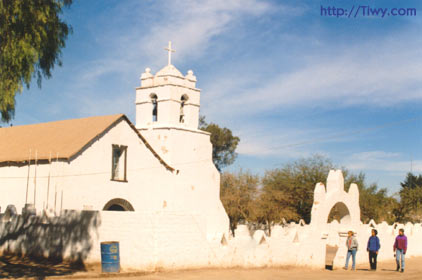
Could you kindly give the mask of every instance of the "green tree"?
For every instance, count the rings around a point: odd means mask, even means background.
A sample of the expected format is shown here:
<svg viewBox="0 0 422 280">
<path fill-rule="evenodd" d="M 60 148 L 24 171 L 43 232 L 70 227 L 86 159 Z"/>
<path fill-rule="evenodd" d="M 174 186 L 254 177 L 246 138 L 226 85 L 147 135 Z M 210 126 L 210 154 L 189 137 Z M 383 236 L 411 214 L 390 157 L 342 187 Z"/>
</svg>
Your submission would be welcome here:
<svg viewBox="0 0 422 280">
<path fill-rule="evenodd" d="M 14 114 L 15 108 L 15 97 L 16 93 L 21 92 L 24 84 L 29 88 L 32 77 L 36 77 L 40 88 L 42 77 L 47 78 L 51 78 L 51 72 L 55 64 L 61 65 L 61 51 L 65 46 L 65 41 L 72 28 L 60 19 L 63 6 L 71 6 L 72 0 L 0 0 L 0 111 L 2 121 L 10 121 Z"/>
<path fill-rule="evenodd" d="M 407 221 L 420 222 L 422 219 L 422 175 L 417 176 L 411 173 L 408 173 L 404 181 L 405 182 L 400 183 L 401 187 L 402 187 L 399 193 L 400 197 L 400 202 L 395 210 L 396 215 L 398 221 L 403 222 Z"/>
<path fill-rule="evenodd" d="M 313 197 L 315 185 L 321 181 L 325 185 L 330 169 L 337 169 L 335 165 L 328 159 L 319 155 L 314 155 L 309 158 L 301 159 L 292 163 L 288 163 L 282 168 L 271 170 L 266 172 L 262 181 L 264 189 L 278 190 L 287 200 L 284 204 L 287 209 L 294 209 L 296 213 L 296 219 L 303 218 L 307 224 L 310 222 L 310 216 L 313 203 Z M 371 218 L 378 222 L 383 220 L 390 221 L 394 220 L 394 209 L 396 202 L 394 198 L 387 196 L 387 189 L 379 189 L 377 185 L 373 184 L 368 186 L 365 180 L 365 176 L 362 172 L 357 175 L 350 173 L 346 168 L 342 168 L 345 184 L 345 191 L 347 191 L 351 183 L 357 183 L 360 195 L 361 220 L 368 222 Z"/>
<path fill-rule="evenodd" d="M 224 127 L 222 128 L 216 124 L 212 123 L 207 123 L 204 116 L 200 116 L 199 129 L 206 131 L 212 134 L 210 139 L 213 146 L 213 151 L 212 153 L 213 157 L 213 161 L 217 169 L 220 171 L 226 166 L 231 164 L 236 160 L 237 154 L 235 151 L 240 140 L 239 137 L 233 135 L 230 129 Z"/>
<path fill-rule="evenodd" d="M 264 189 L 269 189 L 273 191 L 277 190 L 284 194 L 288 194 L 289 200 L 287 206 L 291 209 L 295 209 L 297 219 L 302 218 L 308 223 L 310 222 L 310 217 L 313 201 L 313 194 L 316 183 L 321 182 L 325 182 L 330 169 L 333 169 L 333 164 L 327 158 L 317 155 L 311 157 L 306 159 L 301 159 L 292 163 L 288 163 L 282 168 L 267 171 L 264 176 L 262 182 Z"/>
<path fill-rule="evenodd" d="M 228 214 L 230 222 L 230 227 L 234 236 L 234 231 L 240 221 L 250 221 L 253 215 L 254 203 L 256 199 L 259 181 L 259 177 L 248 172 L 244 172 L 241 170 L 236 173 L 223 172 L 221 178 L 220 197 L 227 214 Z"/>
<path fill-rule="evenodd" d="M 421 174 L 417 176 L 410 172 L 409 172 L 406 177 L 403 183 L 402 181 L 400 184 L 403 189 L 410 188 L 410 189 L 421 188 L 422 186 L 422 174 Z"/>
<path fill-rule="evenodd" d="M 256 200 L 254 204 L 254 208 L 251 212 L 253 215 L 253 220 L 259 224 L 265 225 L 268 230 L 270 237 L 271 235 L 271 227 L 274 225 L 272 224 L 281 222 L 283 218 L 288 221 L 289 220 L 297 220 L 299 217 L 297 213 L 295 208 L 291 205 L 290 201 L 293 199 L 292 194 L 273 187 L 275 185 L 267 185 L 260 190 L 259 195 Z"/>
<path fill-rule="evenodd" d="M 395 221 L 394 209 L 397 202 L 395 198 L 388 196 L 387 189 L 383 188 L 379 189 L 378 185 L 374 183 L 368 186 L 366 182 L 364 173 L 355 174 L 351 174 L 347 169 L 343 169 L 343 175 L 345 179 L 345 191 L 348 191 L 351 184 L 353 183 L 357 184 L 359 191 L 359 203 L 361 216 L 360 218 L 364 223 L 368 223 L 372 219 L 376 222 L 386 221 L 390 223 Z M 334 213 L 336 209 L 333 208 L 332 212 L 330 214 L 329 220 L 331 220 L 331 215 L 337 213 Z"/>
<path fill-rule="evenodd" d="M 345 190 L 348 191 L 348 189 L 352 183 L 356 183 L 358 187 L 359 191 L 359 201 L 361 212 L 361 220 L 366 223 L 372 219 L 377 222 L 385 221 L 390 222 L 394 222 L 395 220 L 394 212 L 393 210 L 396 204 L 395 198 L 388 196 L 388 192 L 386 188 L 379 188 L 377 184 L 373 183 L 368 186 L 364 173 L 354 174 L 350 173 L 347 169 L 344 169 L 343 174 L 345 178 Z"/>
</svg>

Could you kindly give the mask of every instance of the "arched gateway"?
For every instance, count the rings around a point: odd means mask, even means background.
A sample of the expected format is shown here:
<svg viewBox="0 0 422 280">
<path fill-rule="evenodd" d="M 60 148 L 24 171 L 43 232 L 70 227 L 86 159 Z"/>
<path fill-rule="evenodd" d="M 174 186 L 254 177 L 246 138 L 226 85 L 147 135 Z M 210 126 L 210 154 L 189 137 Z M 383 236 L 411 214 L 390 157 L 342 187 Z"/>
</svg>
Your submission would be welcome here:
<svg viewBox="0 0 422 280">
<path fill-rule="evenodd" d="M 339 246 L 344 243 L 347 235 L 347 231 L 352 230 L 357 230 L 360 223 L 359 190 L 356 184 L 351 184 L 348 193 L 344 189 L 344 178 L 341 170 L 330 170 L 327 180 L 327 186 L 321 183 L 316 184 L 314 192 L 314 201 L 311 214 L 311 221 L 310 225 L 318 232 L 322 234 L 321 238 L 325 240 L 325 268 L 332 269 L 337 258 L 340 263 L 344 261 L 344 250 L 339 252 Z M 340 222 L 334 228 L 328 226 L 330 215 L 332 215 Z"/>
<path fill-rule="evenodd" d="M 106 203 L 106 204 L 103 208 L 104 211 L 134 211 L 134 209 L 130 202 L 124 199 L 120 198 L 115 198 Z"/>
<path fill-rule="evenodd" d="M 314 192 L 314 201 L 311 214 L 311 221 L 310 225 L 316 227 L 326 227 L 330 213 L 334 208 L 335 210 L 341 225 L 345 226 L 349 226 L 349 229 L 356 228 L 360 223 L 359 190 L 356 184 L 351 184 L 348 193 L 344 189 L 344 179 L 341 170 L 330 170 L 327 180 L 327 185 L 326 189 L 323 183 L 317 183 Z"/>
</svg>

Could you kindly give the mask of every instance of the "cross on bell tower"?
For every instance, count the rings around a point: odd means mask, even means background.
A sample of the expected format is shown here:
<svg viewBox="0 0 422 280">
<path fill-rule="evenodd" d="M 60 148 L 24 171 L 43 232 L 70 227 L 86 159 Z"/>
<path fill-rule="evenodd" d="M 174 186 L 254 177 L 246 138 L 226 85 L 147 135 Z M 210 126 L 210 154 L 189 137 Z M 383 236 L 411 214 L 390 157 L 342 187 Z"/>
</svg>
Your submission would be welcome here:
<svg viewBox="0 0 422 280">
<path fill-rule="evenodd" d="M 164 49 L 168 51 L 168 65 L 171 65 L 171 53 L 176 51 L 173 49 L 172 50 L 171 41 L 169 41 L 168 47 Z"/>
<path fill-rule="evenodd" d="M 168 41 L 168 47 L 164 48 L 168 53 L 168 64 L 153 75 L 150 68 L 146 68 L 144 73 L 141 76 L 141 86 L 136 89 L 136 127 L 141 130 L 156 129 L 160 129 L 163 127 L 181 128 L 195 131 L 198 129 L 200 101 L 200 91 L 196 86 L 196 77 L 190 69 L 184 76 L 172 63 L 171 54 L 176 51 L 172 47 L 172 42 Z"/>
</svg>

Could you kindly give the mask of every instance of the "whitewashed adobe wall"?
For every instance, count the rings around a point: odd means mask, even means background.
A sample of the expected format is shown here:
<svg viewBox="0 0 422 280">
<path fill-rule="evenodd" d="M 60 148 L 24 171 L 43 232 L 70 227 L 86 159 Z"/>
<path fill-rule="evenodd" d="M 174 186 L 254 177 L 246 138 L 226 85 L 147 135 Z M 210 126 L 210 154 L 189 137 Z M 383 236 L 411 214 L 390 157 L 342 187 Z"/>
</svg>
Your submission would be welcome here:
<svg viewBox="0 0 422 280">
<path fill-rule="evenodd" d="M 118 241 L 120 245 L 120 262 L 123 271 L 191 268 L 204 267 L 253 267 L 291 265 L 324 268 L 326 244 L 340 246 L 333 264 L 335 269 L 344 266 L 345 242 L 344 238 L 339 238 L 339 243 L 333 243 L 334 238 L 323 238 L 308 225 L 290 224 L 274 226 L 271 238 L 262 231 L 255 231 L 253 235 L 245 225 L 240 225 L 236 231 L 236 237 L 226 236 L 219 240 L 208 240 L 201 224 L 202 217 L 178 212 L 165 211 L 153 213 L 94 211 L 72 212 L 63 213 L 61 221 L 48 221 L 41 219 L 30 228 L 15 239 L 10 239 L 5 242 L 0 242 L 0 251 L 6 250 L 18 253 L 41 252 L 46 257 L 58 254 L 66 258 L 76 259 L 80 256 L 86 263 L 97 263 L 101 261 L 100 241 Z M 380 224 L 375 226 L 379 231 L 381 246 L 379 261 L 392 259 L 392 248 L 394 239 L 400 227 L 404 226 L 409 242 L 409 249 L 406 257 L 422 256 L 422 247 L 418 241 L 422 238 L 422 228 L 421 224 L 394 225 Z M 358 267 L 367 267 L 366 242 L 370 235 L 371 225 L 361 225 L 356 231 L 360 246 L 357 257 Z M 0 240 L 4 240 L 16 227 L 18 219 L 14 218 L 7 222 L 0 222 Z M 330 228 L 334 231 L 338 223 L 333 222 Z M 338 237 L 340 232 L 333 233 Z"/>
<path fill-rule="evenodd" d="M 27 178 L 28 166 L 5 166 L 0 168 L 0 193 L 5 194 L 0 196 L 0 206 L 3 212 L 8 205 L 14 205 L 19 213 L 25 204 L 27 183 L 29 183 L 27 203 L 33 203 L 35 198 L 35 207 L 40 215 L 45 208 L 53 209 L 58 214 L 65 209 L 81 210 L 85 209 L 102 210 L 108 201 L 117 198 L 124 199 L 130 203 L 136 212 L 168 210 L 169 211 L 183 211 L 192 215 L 202 215 L 205 222 L 203 230 L 209 238 L 228 232 L 228 218 L 219 198 L 219 174 L 212 162 L 210 142 L 198 141 L 195 137 L 191 138 L 189 149 L 198 149 L 201 155 L 206 152 L 210 155 L 206 157 L 189 158 L 183 157 L 173 165 L 179 172 L 171 172 L 167 170 L 143 143 L 126 121 L 122 120 L 70 162 L 52 162 L 51 166 L 47 164 L 38 164 L 35 178 L 35 165 L 30 166 L 29 182 Z M 118 182 L 111 179 L 112 144 L 128 146 L 127 155 L 127 182 Z M 50 187 L 48 192 L 48 176 L 51 167 Z M 196 143 L 205 143 L 205 147 Z M 217 212 L 217 217 L 212 215 Z"/>
<path fill-rule="evenodd" d="M 135 212 L 85 211 L 80 212 L 64 211 L 60 217 L 35 217 L 26 223 L 22 217 L 0 217 L 0 250 L 7 250 L 17 253 L 41 252 L 46 257 L 55 254 L 74 259 L 80 257 L 86 262 L 100 262 L 100 241 L 118 241 L 120 245 L 121 266 L 124 271 L 186 268 L 205 267 L 231 267 L 235 266 L 250 267 L 290 265 L 307 266 L 318 268 L 324 268 L 326 264 L 326 245 L 339 247 L 334 259 L 334 269 L 344 266 L 346 250 L 345 242 L 347 230 L 351 230 L 355 232 L 360 245 L 357 256 L 358 267 L 367 267 L 368 258 L 366 246 L 372 228 L 376 228 L 381 242 L 381 248 L 378 257 L 380 261 L 392 258 L 394 240 L 400 228 L 404 228 L 409 241 L 409 247 L 406 257 L 422 256 L 422 225 L 409 223 L 405 225 L 397 224 L 389 225 L 384 222 L 376 225 L 372 220 L 369 224 L 352 224 L 348 218 L 349 223 L 334 221 L 328 224 L 324 222 L 321 226 L 307 225 L 302 222 L 273 226 L 271 236 L 260 230 L 251 233 L 246 225 L 239 225 L 235 232 L 235 238 L 225 233 L 210 239 L 206 231 L 206 219 L 202 216 L 180 211 L 172 211 L 164 209 L 157 211 Z M 337 184 L 336 189 L 343 187 L 339 171 L 333 171 Z M 321 188 L 320 184 L 315 188 Z"/>
<path fill-rule="evenodd" d="M 145 146 L 126 121 L 122 120 L 94 142 L 72 161 L 66 161 L 52 162 L 51 166 L 47 164 L 30 165 L 29 179 L 27 176 L 28 166 L 4 166 L 0 168 L 0 192 L 8 195 L 0 195 L 0 205 L 4 212 L 7 205 L 11 204 L 16 206 L 19 213 L 24 206 L 25 202 L 27 182 L 29 182 L 27 203 L 34 203 L 39 215 L 46 207 L 53 208 L 56 203 L 56 213 L 66 209 L 82 210 L 86 208 L 101 211 L 108 201 L 114 198 L 122 198 L 128 200 L 133 206 L 135 210 L 143 210 L 148 209 L 153 210 L 162 208 L 163 200 L 167 199 L 166 194 L 160 194 L 161 189 L 165 193 L 169 192 L 173 176 Z M 112 144 L 124 145 L 128 146 L 127 165 L 127 173 L 128 182 L 111 181 Z M 51 171 L 49 195 L 47 198 L 48 175 Z M 167 206 L 172 207 L 172 201 L 168 200 Z"/>
</svg>

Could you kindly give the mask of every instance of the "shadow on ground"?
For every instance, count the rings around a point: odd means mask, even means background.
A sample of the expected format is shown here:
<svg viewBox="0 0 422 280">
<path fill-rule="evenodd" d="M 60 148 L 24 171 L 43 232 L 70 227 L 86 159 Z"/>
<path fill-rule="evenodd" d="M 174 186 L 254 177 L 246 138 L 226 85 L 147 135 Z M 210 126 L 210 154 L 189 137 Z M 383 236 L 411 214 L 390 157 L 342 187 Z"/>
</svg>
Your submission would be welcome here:
<svg viewBox="0 0 422 280">
<path fill-rule="evenodd" d="M 93 244 L 92 235 L 98 235 L 97 230 L 101 222 L 98 212 L 94 211 L 64 211 L 61 215 L 56 217 L 15 215 L 11 217 L 0 215 L 0 278 L 9 278 L 30 277 L 38 279 L 43 279 L 47 276 L 67 275 L 79 271 L 85 271 L 84 262 L 90 252 L 96 244 Z"/>
<path fill-rule="evenodd" d="M 0 257 L 0 279 L 7 278 L 24 278 L 29 277 L 37 279 L 44 279 L 48 276 L 60 276 L 69 275 L 81 271 L 87 271 L 83 263 L 79 262 L 78 263 L 72 262 L 59 261 L 29 257 L 21 257 L 14 255 L 4 255 Z"/>
</svg>

